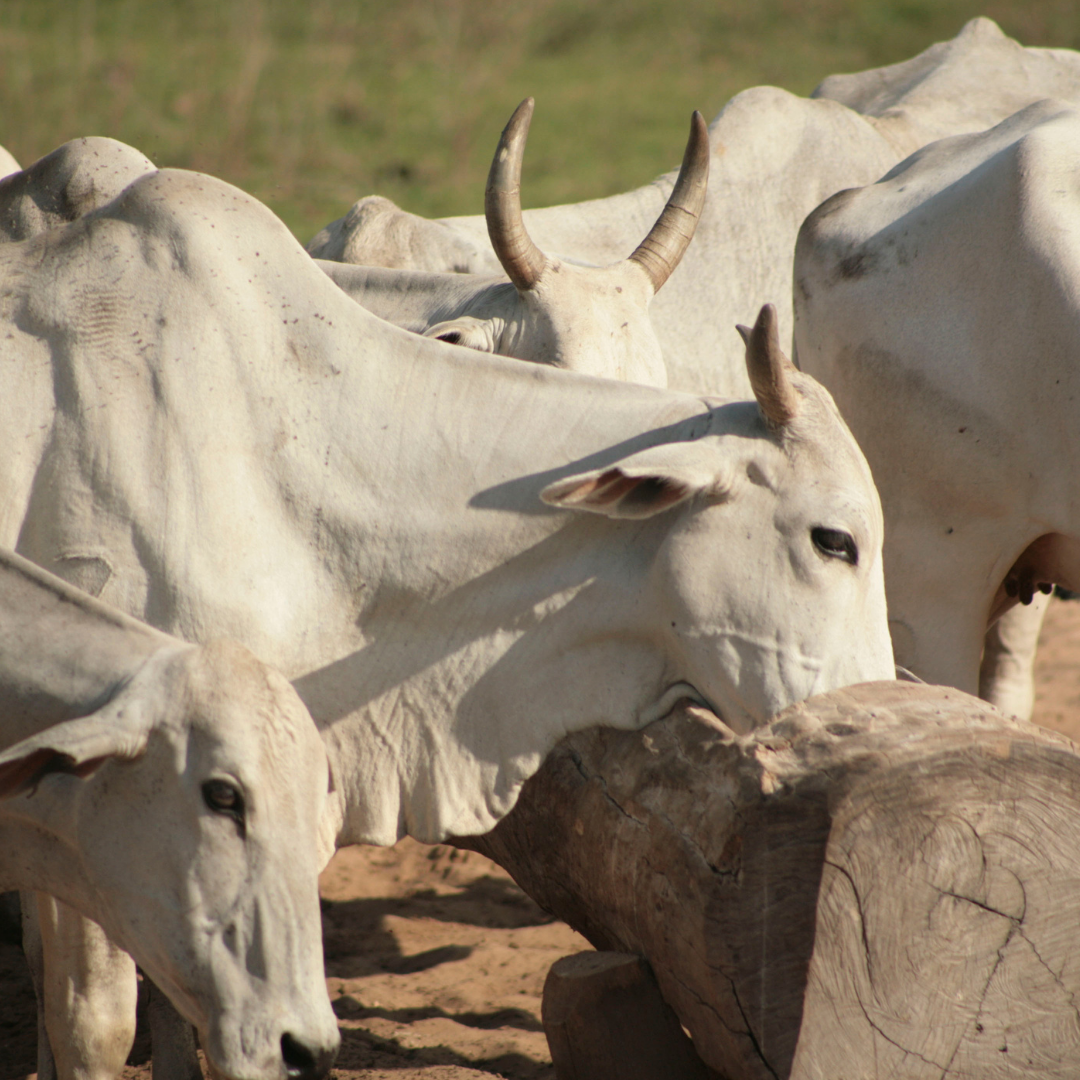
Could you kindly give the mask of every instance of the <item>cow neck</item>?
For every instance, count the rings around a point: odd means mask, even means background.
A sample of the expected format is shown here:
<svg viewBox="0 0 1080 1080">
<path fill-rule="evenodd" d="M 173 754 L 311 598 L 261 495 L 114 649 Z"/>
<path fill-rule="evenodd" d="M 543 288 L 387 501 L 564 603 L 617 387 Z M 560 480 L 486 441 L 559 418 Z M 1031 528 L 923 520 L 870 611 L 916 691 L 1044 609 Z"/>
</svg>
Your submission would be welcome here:
<svg viewBox="0 0 1080 1080">
<path fill-rule="evenodd" d="M 699 401 L 623 384 L 572 377 L 411 338 L 380 328 L 387 341 L 369 345 L 374 359 L 343 360 L 337 386 L 321 386 L 306 415 L 350 415 L 349 402 L 363 402 L 368 423 L 334 424 L 335 437 L 316 463 L 290 462 L 285 488 L 333 494 L 308 507 L 304 531 L 315 537 L 334 578 L 322 591 L 326 604 L 352 602 L 339 616 L 340 632 L 323 659 L 297 675 L 294 683 L 325 735 L 346 808 L 341 841 L 395 840 L 402 831 L 430 840 L 487 829 L 513 805 L 519 786 L 537 766 L 544 750 L 567 731 L 593 725 L 632 726 L 666 687 L 663 658 L 652 642 L 644 572 L 671 525 L 667 514 L 646 522 L 615 522 L 593 515 L 552 511 L 540 501 L 539 490 L 562 475 L 593 468 L 658 442 L 703 434 L 714 420 Z M 500 732 L 491 719 L 548 735 L 499 757 Z M 487 800 L 469 808 L 463 772 L 488 777 Z M 311 427 L 295 441 L 314 445 L 319 433 Z"/>
</svg>

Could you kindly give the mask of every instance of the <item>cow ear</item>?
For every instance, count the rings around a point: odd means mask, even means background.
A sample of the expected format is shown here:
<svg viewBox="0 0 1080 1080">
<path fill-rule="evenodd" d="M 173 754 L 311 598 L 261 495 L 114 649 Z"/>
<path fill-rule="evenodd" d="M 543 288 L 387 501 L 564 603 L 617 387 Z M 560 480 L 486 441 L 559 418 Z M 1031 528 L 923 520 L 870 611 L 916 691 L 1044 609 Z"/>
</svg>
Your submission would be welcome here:
<svg viewBox="0 0 1080 1080">
<path fill-rule="evenodd" d="M 139 708 L 131 703 L 121 706 L 111 703 L 102 709 L 87 716 L 59 723 L 36 735 L 21 741 L 0 754 L 0 799 L 9 798 L 35 786 L 50 773 L 64 773 L 85 778 L 111 758 L 133 760 L 145 751 L 150 731 Z"/>
<path fill-rule="evenodd" d="M 730 496 L 732 484 L 730 474 L 713 440 L 703 439 L 697 441 L 665 444 L 639 452 L 603 468 L 577 474 L 550 484 L 541 491 L 540 497 L 546 504 L 566 509 L 584 510 L 620 519 L 646 519 L 699 495 L 704 495 L 715 501 L 722 501 Z"/>
<path fill-rule="evenodd" d="M 423 336 L 483 352 L 492 353 L 497 352 L 491 322 L 468 316 L 463 317 L 434 324 L 424 331 Z"/>
</svg>

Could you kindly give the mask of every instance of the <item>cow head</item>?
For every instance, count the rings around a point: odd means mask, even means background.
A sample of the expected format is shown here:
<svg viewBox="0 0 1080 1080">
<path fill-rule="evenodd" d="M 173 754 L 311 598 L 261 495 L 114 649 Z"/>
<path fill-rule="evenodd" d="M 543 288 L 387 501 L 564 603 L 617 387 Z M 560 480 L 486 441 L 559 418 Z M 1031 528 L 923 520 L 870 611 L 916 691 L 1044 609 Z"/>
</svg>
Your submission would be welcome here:
<svg viewBox="0 0 1080 1080">
<path fill-rule="evenodd" d="M 560 480 L 544 489 L 541 496 L 548 504 L 625 519 L 646 519 L 684 505 L 686 512 L 669 529 L 654 567 L 649 612 L 659 619 L 672 674 L 666 704 L 682 693 L 710 706 L 735 730 L 749 730 L 795 700 L 852 683 L 894 677 L 882 572 L 883 517 L 869 468 L 829 396 L 814 380 L 796 371 L 778 347 L 775 311 L 766 306 L 752 331 L 740 327 L 747 341 L 747 364 L 758 405 L 729 405 L 723 435 L 709 430 L 691 441 L 660 444 L 601 468 Z"/>
<path fill-rule="evenodd" d="M 478 349 L 598 375 L 666 386 L 666 374 L 661 349 L 648 313 L 649 302 L 677 266 L 691 240 L 705 201 L 710 153 L 707 128 L 699 111 L 693 114 L 690 135 L 679 176 L 667 204 L 645 239 L 627 259 L 608 267 L 581 267 L 545 255 L 532 241 L 524 226 L 520 197 L 521 166 L 534 104 L 530 97 L 519 106 L 502 134 L 490 171 L 485 196 L 485 211 L 491 244 L 511 283 L 499 291 L 485 290 L 467 310 L 427 328 L 425 335 Z"/>
<path fill-rule="evenodd" d="M 328 762 L 317 730 L 289 683 L 238 645 L 222 642 L 203 647 L 168 646 L 156 652 L 106 705 L 91 715 L 58 724 L 0 754 L 0 796 L 29 795 L 6 804 L 11 811 L 29 813 L 38 801 L 38 817 L 72 849 L 95 901 L 87 911 L 142 967 L 200 1033 L 201 1043 L 216 1071 L 239 1080 L 279 1080 L 322 1077 L 333 1062 L 339 1038 L 323 977 L 317 875 L 333 847 L 322 841 L 328 789 Z"/>
</svg>

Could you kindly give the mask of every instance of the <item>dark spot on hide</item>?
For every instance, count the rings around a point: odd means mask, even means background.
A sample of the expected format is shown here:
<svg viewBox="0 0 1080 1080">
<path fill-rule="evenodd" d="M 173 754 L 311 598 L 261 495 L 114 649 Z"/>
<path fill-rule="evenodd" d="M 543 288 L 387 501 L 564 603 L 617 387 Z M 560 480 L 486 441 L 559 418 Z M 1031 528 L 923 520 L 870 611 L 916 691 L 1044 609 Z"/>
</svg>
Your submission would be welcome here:
<svg viewBox="0 0 1080 1080">
<path fill-rule="evenodd" d="M 876 254 L 864 250 L 852 253 L 839 261 L 838 268 L 839 277 L 846 279 L 852 279 L 862 277 L 873 270 L 878 260 Z"/>
</svg>

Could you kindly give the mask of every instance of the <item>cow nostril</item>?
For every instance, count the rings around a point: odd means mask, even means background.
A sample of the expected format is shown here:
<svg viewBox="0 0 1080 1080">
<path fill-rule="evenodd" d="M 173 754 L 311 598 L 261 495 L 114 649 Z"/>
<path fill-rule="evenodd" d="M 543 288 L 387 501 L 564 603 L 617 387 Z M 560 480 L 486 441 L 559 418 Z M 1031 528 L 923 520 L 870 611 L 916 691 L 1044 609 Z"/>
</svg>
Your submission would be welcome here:
<svg viewBox="0 0 1080 1080">
<path fill-rule="evenodd" d="M 336 1057 L 336 1050 L 321 1049 L 315 1052 L 287 1032 L 281 1036 L 281 1051 L 289 1080 L 319 1080 L 328 1072 Z"/>
</svg>

